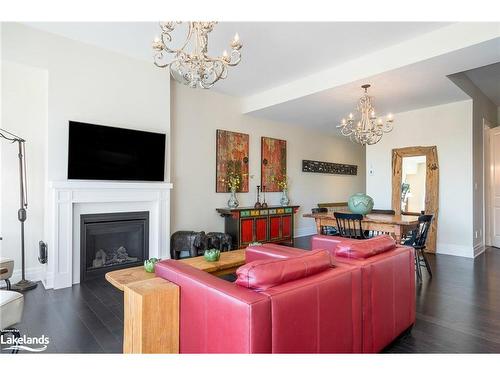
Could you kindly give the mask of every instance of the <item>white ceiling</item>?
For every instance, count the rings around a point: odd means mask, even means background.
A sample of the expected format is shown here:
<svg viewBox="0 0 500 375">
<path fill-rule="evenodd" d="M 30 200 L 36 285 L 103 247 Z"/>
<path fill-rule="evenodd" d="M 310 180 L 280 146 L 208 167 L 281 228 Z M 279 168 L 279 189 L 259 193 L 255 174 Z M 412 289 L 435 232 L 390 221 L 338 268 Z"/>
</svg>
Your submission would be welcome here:
<svg viewBox="0 0 500 375">
<path fill-rule="evenodd" d="M 237 31 L 243 44 L 241 63 L 237 67 L 231 68 L 227 79 L 217 84 L 214 90 L 235 96 L 247 96 L 347 61 L 371 52 L 396 44 L 447 25 L 447 23 L 417 22 L 289 22 L 220 22 L 209 37 L 209 53 L 214 56 L 219 55 L 226 49 Z M 160 33 L 158 23 L 148 22 L 44 22 L 42 23 L 29 23 L 30 26 L 147 61 L 152 61 L 151 43 L 154 37 Z M 174 40 L 182 38 L 185 27 L 180 25 L 177 33 L 173 34 Z"/>
<path fill-rule="evenodd" d="M 471 70 L 464 72 L 473 82 L 484 94 L 490 98 L 490 100 L 498 106 L 500 106 L 500 62 L 498 63 L 492 64 Z"/>
<path fill-rule="evenodd" d="M 442 56 L 435 57 L 419 63 L 409 65 L 373 76 L 367 77 L 362 80 L 353 82 L 258 110 L 252 112 L 253 115 L 279 121 L 302 124 L 312 126 L 337 133 L 334 127 L 342 118 L 355 111 L 357 102 L 364 92 L 360 86 L 365 83 L 371 83 L 369 94 L 374 97 L 375 108 L 378 114 L 396 113 L 463 100 L 471 98 L 446 77 L 450 74 L 463 71 L 465 66 L 478 66 L 500 60 L 500 39 L 478 45 L 471 48 L 459 50 Z"/>
<path fill-rule="evenodd" d="M 217 25 L 210 37 L 209 54 L 218 55 L 225 49 L 236 31 L 243 44 L 242 63 L 230 69 L 227 79 L 216 84 L 213 90 L 242 98 L 243 112 L 271 119 L 335 132 L 334 125 L 344 116 L 355 109 L 356 101 L 362 95 L 361 84 L 372 83 L 370 94 L 375 97 L 375 107 L 380 114 L 406 111 L 470 98 L 448 79 L 447 75 L 491 64 L 495 66 L 469 71 L 468 76 L 498 104 L 500 100 L 498 84 L 500 55 L 500 23 L 485 24 L 475 23 L 398 23 L 382 22 L 344 23 L 340 22 L 316 23 L 290 22 L 286 23 L 270 22 L 222 22 Z M 152 63 L 151 41 L 158 33 L 158 24 L 148 22 L 112 23 L 28 23 L 33 27 L 104 48 Z M 173 36 L 175 40 L 181 40 L 184 29 L 180 28 Z"/>
</svg>

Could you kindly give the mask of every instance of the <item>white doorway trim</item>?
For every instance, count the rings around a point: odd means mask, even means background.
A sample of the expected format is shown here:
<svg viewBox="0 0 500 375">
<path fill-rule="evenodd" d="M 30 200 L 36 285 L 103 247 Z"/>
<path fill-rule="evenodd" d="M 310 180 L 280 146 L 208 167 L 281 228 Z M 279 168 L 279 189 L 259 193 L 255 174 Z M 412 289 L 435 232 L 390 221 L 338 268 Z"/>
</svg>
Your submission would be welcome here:
<svg viewBox="0 0 500 375">
<path fill-rule="evenodd" d="M 498 133 L 500 129 L 486 119 L 483 118 L 483 188 L 484 186 L 483 197 L 483 244 L 487 246 L 493 246 L 492 229 L 492 223 L 494 223 L 494 217 L 493 219 L 495 203 L 494 174 L 491 169 L 494 167 L 493 159 L 494 161 L 494 149 L 491 143 L 491 137 L 494 132 Z"/>
</svg>

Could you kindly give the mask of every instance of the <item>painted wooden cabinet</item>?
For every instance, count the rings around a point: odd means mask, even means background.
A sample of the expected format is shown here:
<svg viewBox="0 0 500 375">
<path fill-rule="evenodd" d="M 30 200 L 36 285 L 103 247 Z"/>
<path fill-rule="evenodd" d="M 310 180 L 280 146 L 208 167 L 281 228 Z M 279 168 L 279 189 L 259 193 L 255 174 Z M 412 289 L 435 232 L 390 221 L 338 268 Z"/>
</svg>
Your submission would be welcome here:
<svg viewBox="0 0 500 375">
<path fill-rule="evenodd" d="M 266 208 L 256 209 L 252 207 L 245 207 L 233 209 L 227 208 L 220 208 L 216 211 L 225 219 L 225 232 L 232 236 L 233 244 L 233 249 L 237 249 L 242 248 L 253 242 L 259 242 L 263 243 L 268 242 L 281 243 L 293 245 L 294 231 L 294 215 L 300 206 L 273 206 Z"/>
</svg>

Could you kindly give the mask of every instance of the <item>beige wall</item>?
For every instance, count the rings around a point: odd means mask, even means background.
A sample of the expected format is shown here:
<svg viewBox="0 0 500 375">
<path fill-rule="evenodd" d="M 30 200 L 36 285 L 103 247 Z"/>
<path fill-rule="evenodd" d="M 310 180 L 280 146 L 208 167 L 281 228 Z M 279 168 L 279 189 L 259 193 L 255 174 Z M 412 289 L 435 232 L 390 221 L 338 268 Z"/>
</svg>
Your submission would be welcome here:
<svg viewBox="0 0 500 375">
<path fill-rule="evenodd" d="M 164 70 L 155 68 L 153 64 L 42 31 L 18 23 L 3 23 L 2 42 L 2 56 L 4 60 L 48 70 L 48 181 L 67 180 L 68 120 L 166 133 L 167 137 L 170 130 L 169 95 L 169 76 Z"/>
<path fill-rule="evenodd" d="M 22 65 L 2 62 L 1 70 L 2 74 L 1 95 L 2 110 L 1 117 L 1 127 L 27 140 L 26 145 L 28 207 L 25 225 L 25 239 L 26 271 L 29 278 L 37 280 L 41 279 L 41 268 L 37 260 L 38 248 L 38 242 L 44 238 L 44 219 L 46 166 L 47 118 L 47 97 L 48 78 L 47 71 Z M 17 212 L 20 206 L 19 197 L 19 182 L 18 149 L 17 144 L 12 144 L 0 138 L 0 175 L 1 179 L 0 210 L 0 235 L 4 238 L 0 243 L 0 257 L 6 257 L 14 260 L 15 270 L 12 281 L 17 282 L 20 278 L 21 256 L 20 224 L 17 218 Z"/>
<path fill-rule="evenodd" d="M 165 133 L 170 137 L 170 82 L 168 72 L 155 68 L 152 64 L 52 34 L 40 31 L 18 23 L 2 23 L 1 43 L 3 79 L 2 86 L 2 101 L 5 108 L 2 114 L 3 127 L 15 130 L 27 140 L 27 154 L 29 177 L 27 234 L 26 238 L 28 277 L 37 280 L 44 274 L 44 267 L 51 267 L 54 263 L 50 261 L 51 238 L 48 231 L 50 212 L 43 207 L 50 207 L 44 200 L 46 182 L 67 179 L 68 122 L 72 120 Z M 19 258 L 19 233 L 16 210 L 18 185 L 8 181 L 17 181 L 17 165 L 9 160 L 16 155 L 7 149 L 8 144 L 3 144 L 1 149 L 6 158 L 2 164 L 1 214 L 0 231 L 4 238 L 2 252 L 6 256 L 15 258 L 16 276 L 21 265 Z M 38 240 L 47 241 L 49 249 L 49 263 L 43 267 L 37 262 Z M 167 152 L 167 177 L 170 157 Z"/>
<path fill-rule="evenodd" d="M 243 206 L 253 205 L 256 199 L 255 187 L 260 184 L 260 145 L 261 135 L 287 140 L 287 171 L 290 178 L 290 202 L 301 206 L 295 225 L 297 236 L 314 233 L 314 221 L 300 217 L 319 202 L 345 201 L 353 192 L 365 192 L 365 168 L 364 149 L 346 139 L 318 132 L 314 130 L 288 124 L 273 122 L 241 114 L 239 99 L 217 93 L 212 90 L 194 90 L 172 81 L 171 87 L 172 139 L 172 180 L 174 187 L 172 194 L 172 211 L 171 216 L 172 232 L 179 230 L 223 231 L 223 219 L 216 214 L 215 208 L 226 206 L 229 194 L 215 193 L 216 139 L 216 129 L 223 129 L 250 134 L 249 174 L 254 176 L 250 181 L 249 193 L 238 193 L 238 198 Z M 357 176 L 342 176 L 305 173 L 301 173 L 301 163 L 303 159 L 355 164 L 359 167 Z M 279 204 L 279 193 L 267 193 L 266 197 L 269 204 Z"/>
<path fill-rule="evenodd" d="M 472 222 L 473 207 L 472 164 L 472 100 L 464 101 L 395 114 L 395 121 L 394 130 L 390 133 L 386 134 L 378 144 L 367 147 L 366 155 L 367 167 L 373 171 L 373 175 L 367 174 L 367 193 L 373 197 L 376 207 L 385 208 L 391 207 L 391 180 L 392 176 L 391 161 L 392 149 L 413 146 L 437 146 L 439 169 L 439 220 L 437 236 L 437 252 L 446 254 L 470 257 L 474 255 L 473 249 Z"/>
<path fill-rule="evenodd" d="M 465 73 L 458 73 L 448 77 L 468 95 L 471 97 L 473 103 L 472 126 L 472 140 L 473 148 L 472 152 L 473 164 L 473 223 L 470 229 L 474 239 L 474 251 L 476 255 L 484 250 L 484 229 L 484 211 L 483 207 L 484 187 L 483 181 L 484 169 L 483 163 L 484 155 L 484 149 L 483 144 L 484 140 L 483 127 L 483 119 L 488 120 L 491 124 L 495 124 L 497 119 L 497 106 L 467 77 Z"/>
</svg>

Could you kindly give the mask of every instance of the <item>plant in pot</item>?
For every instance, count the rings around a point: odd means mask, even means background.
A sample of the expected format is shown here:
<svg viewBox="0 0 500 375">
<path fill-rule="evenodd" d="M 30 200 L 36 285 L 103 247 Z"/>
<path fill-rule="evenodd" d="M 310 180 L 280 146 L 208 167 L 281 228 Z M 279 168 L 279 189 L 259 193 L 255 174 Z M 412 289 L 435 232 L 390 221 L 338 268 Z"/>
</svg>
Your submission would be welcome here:
<svg viewBox="0 0 500 375">
<path fill-rule="evenodd" d="M 290 204 L 290 200 L 288 196 L 288 188 L 289 180 L 288 176 L 283 174 L 284 175 L 272 176 L 272 180 L 278 187 L 282 192 L 282 197 L 281 195 L 280 202 L 281 206 L 287 206 Z"/>
<path fill-rule="evenodd" d="M 228 201 L 228 208 L 236 208 L 239 206 L 239 202 L 236 196 L 236 192 L 240 189 L 243 177 L 243 175 L 235 172 L 230 171 L 226 176 L 226 177 L 221 179 L 222 182 L 226 184 L 231 194 L 230 198 Z"/>
</svg>

